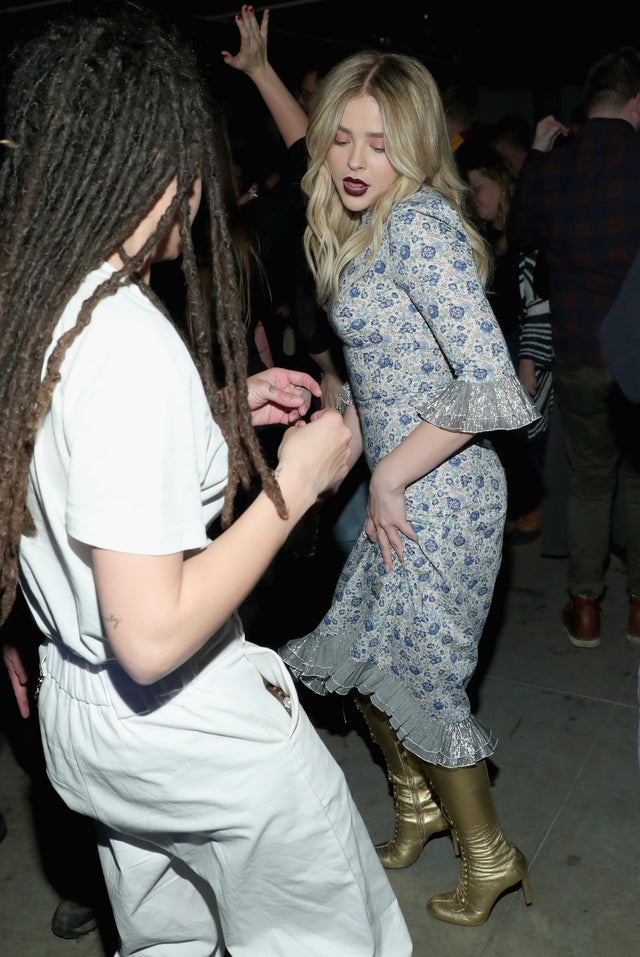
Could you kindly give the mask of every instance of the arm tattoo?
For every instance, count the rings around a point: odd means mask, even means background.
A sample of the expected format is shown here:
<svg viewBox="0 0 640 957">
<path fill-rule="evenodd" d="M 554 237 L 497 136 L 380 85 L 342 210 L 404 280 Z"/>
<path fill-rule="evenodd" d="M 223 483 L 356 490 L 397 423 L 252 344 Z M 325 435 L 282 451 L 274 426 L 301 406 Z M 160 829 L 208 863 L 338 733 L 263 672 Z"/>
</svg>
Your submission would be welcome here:
<svg viewBox="0 0 640 957">
<path fill-rule="evenodd" d="M 122 619 L 112 614 L 107 617 L 103 617 L 105 625 L 112 624 L 115 630 L 118 626 Z"/>
</svg>

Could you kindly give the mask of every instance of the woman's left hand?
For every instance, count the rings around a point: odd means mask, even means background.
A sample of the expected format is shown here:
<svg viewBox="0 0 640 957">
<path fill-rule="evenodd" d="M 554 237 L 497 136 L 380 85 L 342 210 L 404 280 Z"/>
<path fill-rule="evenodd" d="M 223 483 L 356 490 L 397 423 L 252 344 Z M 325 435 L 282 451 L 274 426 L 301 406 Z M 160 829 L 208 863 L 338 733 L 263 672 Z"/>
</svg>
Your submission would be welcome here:
<svg viewBox="0 0 640 957">
<path fill-rule="evenodd" d="M 248 397 L 254 426 L 281 424 L 288 426 L 296 424 L 304 425 L 304 419 L 310 408 L 312 396 L 321 399 L 322 393 L 320 385 L 313 377 L 301 371 L 276 367 L 267 369 L 248 378 Z"/>
<path fill-rule="evenodd" d="M 386 573 L 392 571 L 394 552 L 400 562 L 404 562 L 404 538 L 417 542 L 417 537 L 407 517 L 405 491 L 404 487 L 391 487 L 387 485 L 380 464 L 373 472 L 369 486 L 368 512 L 365 527 L 365 531 L 370 540 L 377 543 L 381 553 Z"/>
</svg>

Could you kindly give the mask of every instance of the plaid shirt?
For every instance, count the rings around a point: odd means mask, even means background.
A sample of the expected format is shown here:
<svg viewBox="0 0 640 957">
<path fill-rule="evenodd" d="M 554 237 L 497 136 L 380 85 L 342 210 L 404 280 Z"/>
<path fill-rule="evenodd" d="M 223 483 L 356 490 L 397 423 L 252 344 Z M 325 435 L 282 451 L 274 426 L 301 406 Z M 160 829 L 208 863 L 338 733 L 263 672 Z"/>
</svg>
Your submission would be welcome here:
<svg viewBox="0 0 640 957">
<path fill-rule="evenodd" d="M 510 244 L 525 250 L 544 248 L 547 253 L 554 353 L 556 358 L 574 366 L 604 366 L 599 337 L 600 325 L 616 296 L 640 246 L 640 137 L 626 120 L 594 118 L 586 121 L 579 132 L 547 153 L 531 151 L 520 174 L 510 210 L 507 231 Z"/>
</svg>

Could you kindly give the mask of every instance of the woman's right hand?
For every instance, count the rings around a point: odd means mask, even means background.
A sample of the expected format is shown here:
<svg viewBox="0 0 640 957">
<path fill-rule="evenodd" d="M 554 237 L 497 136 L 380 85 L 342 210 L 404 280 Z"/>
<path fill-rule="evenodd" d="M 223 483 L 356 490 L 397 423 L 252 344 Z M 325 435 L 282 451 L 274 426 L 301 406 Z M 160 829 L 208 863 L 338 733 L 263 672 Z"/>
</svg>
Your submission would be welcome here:
<svg viewBox="0 0 640 957">
<path fill-rule="evenodd" d="M 244 4 L 241 8 L 241 13 L 237 15 L 235 19 L 240 35 L 240 49 L 234 56 L 228 50 L 222 50 L 221 54 L 226 64 L 251 76 L 256 71 L 268 65 L 267 50 L 269 10 L 264 11 L 260 25 L 255 15 L 253 6 Z"/>
<path fill-rule="evenodd" d="M 345 424 L 342 416 L 336 410 L 328 409 L 315 414 L 313 420 L 302 427 L 291 427 L 284 433 L 278 452 L 278 465 L 276 469 L 276 476 L 286 498 L 286 488 L 289 479 L 295 476 L 314 492 L 316 499 L 325 491 L 340 483 L 348 472 L 350 452 L 351 431 Z"/>
</svg>

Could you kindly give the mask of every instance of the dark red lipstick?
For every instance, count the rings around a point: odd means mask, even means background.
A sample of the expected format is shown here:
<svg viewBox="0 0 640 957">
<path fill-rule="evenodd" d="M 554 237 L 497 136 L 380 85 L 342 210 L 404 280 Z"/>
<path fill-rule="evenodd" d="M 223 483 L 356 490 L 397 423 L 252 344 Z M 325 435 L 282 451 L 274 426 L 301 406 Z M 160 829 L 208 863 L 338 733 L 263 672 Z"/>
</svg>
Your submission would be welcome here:
<svg viewBox="0 0 640 957">
<path fill-rule="evenodd" d="M 366 183 L 360 180 L 348 177 L 343 179 L 343 188 L 346 193 L 351 196 L 361 196 L 365 194 L 369 187 Z"/>
</svg>

